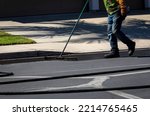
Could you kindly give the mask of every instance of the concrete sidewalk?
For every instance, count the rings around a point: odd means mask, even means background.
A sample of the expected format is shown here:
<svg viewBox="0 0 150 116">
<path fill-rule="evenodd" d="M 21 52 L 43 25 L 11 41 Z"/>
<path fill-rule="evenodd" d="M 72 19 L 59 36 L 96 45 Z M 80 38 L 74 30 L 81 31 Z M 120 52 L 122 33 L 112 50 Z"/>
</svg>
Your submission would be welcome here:
<svg viewBox="0 0 150 116">
<path fill-rule="evenodd" d="M 4 30 L 12 34 L 17 35 L 22 35 L 32 39 L 36 41 L 38 43 L 37 44 L 15 45 L 4 46 L 0 46 L 0 54 L 7 53 L 23 52 L 36 51 L 54 51 L 61 52 L 63 49 L 75 22 L 77 21 L 73 18 L 73 19 L 67 19 L 68 15 L 57 15 L 57 17 L 64 17 L 64 18 L 58 20 L 54 20 L 53 14 L 52 16 L 48 15 L 48 16 L 23 17 L 18 18 L 14 18 L 11 20 L 6 20 L 0 21 L 0 29 Z M 96 52 L 105 51 L 109 51 L 110 49 L 109 43 L 107 39 L 107 31 L 106 33 L 107 27 L 107 17 L 102 17 L 100 16 L 95 18 L 91 17 L 90 19 L 90 12 L 88 18 L 82 18 L 66 50 L 66 52 L 77 53 Z M 129 37 L 133 40 L 136 41 L 136 48 L 150 48 L 150 14 L 144 13 L 146 14 L 134 15 L 129 15 L 123 25 L 123 30 L 127 35 Z M 120 42 L 119 43 L 119 48 L 122 50 L 127 48 L 125 45 Z M 65 20 L 65 17 L 66 17 L 67 20 Z"/>
</svg>

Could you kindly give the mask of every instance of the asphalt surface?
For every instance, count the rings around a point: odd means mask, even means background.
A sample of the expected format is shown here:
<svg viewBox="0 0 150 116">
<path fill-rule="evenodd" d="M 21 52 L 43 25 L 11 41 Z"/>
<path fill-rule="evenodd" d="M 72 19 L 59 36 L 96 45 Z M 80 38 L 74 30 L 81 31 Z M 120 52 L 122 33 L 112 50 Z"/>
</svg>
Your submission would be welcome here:
<svg viewBox="0 0 150 116">
<path fill-rule="evenodd" d="M 128 34 L 126 35 L 136 42 L 136 50 L 133 57 L 128 57 L 127 48 L 128 47 L 119 42 L 120 53 L 121 57 L 112 59 L 103 59 L 104 54 L 110 50 L 106 32 L 107 26 L 107 17 L 98 15 L 102 13 L 90 14 L 85 14 L 81 20 L 65 52 L 65 59 L 57 59 L 64 46 L 78 15 L 79 14 L 73 15 L 49 16 L 22 17 L 6 19 L 0 19 L 0 28 L 14 35 L 22 35 L 30 38 L 36 41 L 38 43 L 36 44 L 0 46 L 0 98 L 3 99 L 53 99 L 72 99 L 70 98 L 79 99 L 150 99 L 150 81 L 149 77 L 150 73 L 150 31 L 149 10 L 144 10 L 142 13 L 135 11 L 137 13 L 129 15 L 123 25 L 123 31 Z"/>
<path fill-rule="evenodd" d="M 18 98 L 23 99 L 70 99 L 74 98 L 75 99 L 149 99 L 150 95 L 149 91 L 150 81 L 149 77 L 150 73 L 150 57 L 120 57 L 122 58 L 108 59 L 101 59 L 74 61 L 44 61 L 36 62 L 20 63 L 0 65 L 1 70 L 4 72 L 12 72 L 15 74 L 12 76 L 0 77 L 0 98 L 5 99 L 9 98 L 16 99 Z M 115 88 L 112 90 L 110 89 Z"/>
</svg>

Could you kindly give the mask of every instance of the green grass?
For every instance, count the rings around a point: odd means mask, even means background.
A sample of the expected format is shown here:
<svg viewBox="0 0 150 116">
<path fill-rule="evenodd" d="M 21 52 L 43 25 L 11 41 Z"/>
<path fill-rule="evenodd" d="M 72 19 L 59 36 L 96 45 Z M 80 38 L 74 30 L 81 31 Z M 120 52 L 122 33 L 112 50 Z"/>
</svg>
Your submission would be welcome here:
<svg viewBox="0 0 150 116">
<path fill-rule="evenodd" d="M 4 45 L 8 45 L 21 44 L 31 44 L 36 43 L 36 42 L 32 40 L 22 36 L 16 35 L 12 35 L 7 33 L 3 31 L 0 31 L 0 46 Z"/>
</svg>

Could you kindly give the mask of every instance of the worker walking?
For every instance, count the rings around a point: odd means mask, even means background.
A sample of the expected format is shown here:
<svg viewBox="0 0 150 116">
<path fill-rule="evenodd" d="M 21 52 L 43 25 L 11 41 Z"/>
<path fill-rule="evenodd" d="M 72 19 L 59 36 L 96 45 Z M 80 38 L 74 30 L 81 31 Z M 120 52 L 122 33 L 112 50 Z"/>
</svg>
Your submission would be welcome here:
<svg viewBox="0 0 150 116">
<path fill-rule="evenodd" d="M 109 40 L 110 41 L 111 51 L 110 53 L 105 55 L 104 57 L 107 58 L 113 58 L 120 57 L 119 52 L 118 44 L 117 39 L 117 38 L 125 44 L 126 44 L 128 48 L 128 52 L 129 56 L 133 55 L 134 51 L 135 51 L 135 47 L 136 43 L 128 38 L 121 30 L 122 23 L 125 18 L 126 18 L 128 10 L 127 11 L 126 1 L 124 0 L 103 0 L 104 2 L 104 4 L 108 14 L 108 27 L 107 31 Z"/>
</svg>

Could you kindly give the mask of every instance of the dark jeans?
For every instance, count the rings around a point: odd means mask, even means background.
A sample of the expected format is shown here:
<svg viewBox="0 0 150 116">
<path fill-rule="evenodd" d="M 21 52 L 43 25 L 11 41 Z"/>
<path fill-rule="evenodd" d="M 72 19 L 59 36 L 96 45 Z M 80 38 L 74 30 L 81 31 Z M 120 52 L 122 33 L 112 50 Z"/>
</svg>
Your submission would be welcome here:
<svg viewBox="0 0 150 116">
<path fill-rule="evenodd" d="M 128 46 L 128 49 L 132 43 L 132 42 L 121 30 L 122 23 L 125 18 L 126 17 L 122 17 L 120 12 L 119 11 L 111 15 L 108 15 L 108 37 L 110 42 L 111 50 L 114 52 L 119 52 L 117 40 L 117 38 L 121 41 Z"/>
</svg>

